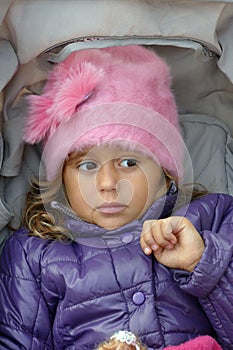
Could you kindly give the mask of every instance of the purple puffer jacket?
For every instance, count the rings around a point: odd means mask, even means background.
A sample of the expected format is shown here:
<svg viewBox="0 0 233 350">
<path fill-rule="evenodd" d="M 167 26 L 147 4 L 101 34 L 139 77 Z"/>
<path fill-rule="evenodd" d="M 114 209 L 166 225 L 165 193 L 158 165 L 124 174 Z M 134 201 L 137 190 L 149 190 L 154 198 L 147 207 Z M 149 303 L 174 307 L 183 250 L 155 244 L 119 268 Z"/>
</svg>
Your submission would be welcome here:
<svg viewBox="0 0 233 350">
<path fill-rule="evenodd" d="M 169 215 L 173 204 L 173 196 L 167 195 L 165 208 L 161 214 L 161 200 L 157 201 L 139 221 L 135 221 L 111 232 L 79 220 L 68 219 L 67 223 L 76 240 L 71 243 L 63 243 L 29 236 L 24 229 L 9 238 L 1 255 L 0 268 L 0 349 L 22 350 L 58 349 L 93 350 L 97 344 L 118 330 L 127 329 L 136 333 L 152 349 L 161 349 L 166 346 L 178 344 L 201 334 L 208 334 L 216 337 L 224 349 L 233 349 L 233 198 L 226 195 L 209 195 L 195 201 L 188 208 L 179 210 L 178 215 L 184 213 L 193 223 L 203 237 L 206 247 L 202 258 L 192 274 L 179 270 L 169 269 L 161 265 L 151 256 L 147 256 L 141 251 L 139 240 L 143 220 Z"/>
</svg>

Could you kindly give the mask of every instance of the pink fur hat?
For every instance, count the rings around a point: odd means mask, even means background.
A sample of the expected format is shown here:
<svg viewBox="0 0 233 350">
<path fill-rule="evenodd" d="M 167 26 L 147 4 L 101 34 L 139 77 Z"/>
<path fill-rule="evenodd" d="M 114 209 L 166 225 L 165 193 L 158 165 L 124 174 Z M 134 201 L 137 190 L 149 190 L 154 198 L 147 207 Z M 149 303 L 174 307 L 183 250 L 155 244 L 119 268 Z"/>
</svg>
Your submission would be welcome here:
<svg viewBox="0 0 233 350">
<path fill-rule="evenodd" d="M 178 178 L 182 176 L 183 143 L 179 130 L 176 104 L 170 86 L 171 81 L 168 65 L 153 52 L 140 46 L 131 45 L 120 47 L 113 47 L 102 49 L 92 49 L 73 52 L 62 62 L 56 65 L 49 75 L 41 95 L 30 95 L 28 115 L 25 124 L 24 140 L 28 143 L 34 144 L 42 141 L 44 149 L 43 154 L 43 159 L 46 168 L 47 180 L 52 181 L 60 170 L 65 159 L 70 152 L 87 147 L 114 140 L 123 141 L 141 148 L 150 155 L 173 175 Z"/>
</svg>

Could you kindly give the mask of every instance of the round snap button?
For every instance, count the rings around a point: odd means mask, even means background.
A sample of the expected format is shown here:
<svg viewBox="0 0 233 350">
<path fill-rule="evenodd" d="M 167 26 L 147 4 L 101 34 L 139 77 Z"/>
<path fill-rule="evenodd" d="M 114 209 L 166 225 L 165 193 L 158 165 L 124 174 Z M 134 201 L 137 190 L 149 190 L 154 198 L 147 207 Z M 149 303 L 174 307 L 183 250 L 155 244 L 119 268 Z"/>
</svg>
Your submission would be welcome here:
<svg viewBox="0 0 233 350">
<path fill-rule="evenodd" d="M 134 304 L 139 305 L 143 304 L 145 300 L 145 296 L 144 293 L 140 292 L 136 292 L 136 294 L 135 292 L 132 298 L 134 303 Z"/>
<path fill-rule="evenodd" d="M 121 239 L 123 243 L 128 244 L 126 243 L 131 243 L 133 241 L 134 235 L 131 233 L 126 233 L 122 235 Z"/>
</svg>

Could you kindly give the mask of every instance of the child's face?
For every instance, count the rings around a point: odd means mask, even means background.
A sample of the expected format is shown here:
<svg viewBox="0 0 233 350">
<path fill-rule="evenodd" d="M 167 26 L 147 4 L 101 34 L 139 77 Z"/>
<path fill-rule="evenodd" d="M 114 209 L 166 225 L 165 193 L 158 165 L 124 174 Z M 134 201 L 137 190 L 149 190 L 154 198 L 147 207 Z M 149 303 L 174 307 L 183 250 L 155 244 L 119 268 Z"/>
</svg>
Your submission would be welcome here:
<svg viewBox="0 0 233 350">
<path fill-rule="evenodd" d="M 92 148 L 89 152 L 82 154 L 76 156 L 74 161 L 67 163 L 64 168 L 63 177 L 64 184 L 69 203 L 76 214 L 85 221 L 95 224 L 106 229 L 115 229 L 141 217 L 152 204 L 155 200 L 166 192 L 166 182 L 161 167 L 152 160 L 137 152 L 128 151 L 115 146 L 109 147 L 105 145 Z"/>
</svg>

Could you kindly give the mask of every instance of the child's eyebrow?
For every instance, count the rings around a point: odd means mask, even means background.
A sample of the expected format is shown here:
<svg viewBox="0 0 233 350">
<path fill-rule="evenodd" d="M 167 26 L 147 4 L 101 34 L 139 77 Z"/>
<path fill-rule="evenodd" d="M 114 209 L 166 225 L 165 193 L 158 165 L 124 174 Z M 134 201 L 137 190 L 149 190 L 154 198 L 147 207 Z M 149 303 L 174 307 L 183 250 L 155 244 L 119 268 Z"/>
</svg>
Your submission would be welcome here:
<svg viewBox="0 0 233 350">
<path fill-rule="evenodd" d="M 86 150 L 82 150 L 84 151 L 77 152 L 73 152 L 68 155 L 68 160 L 67 158 L 66 164 L 71 164 L 78 161 L 87 155 L 88 151 Z"/>
</svg>

